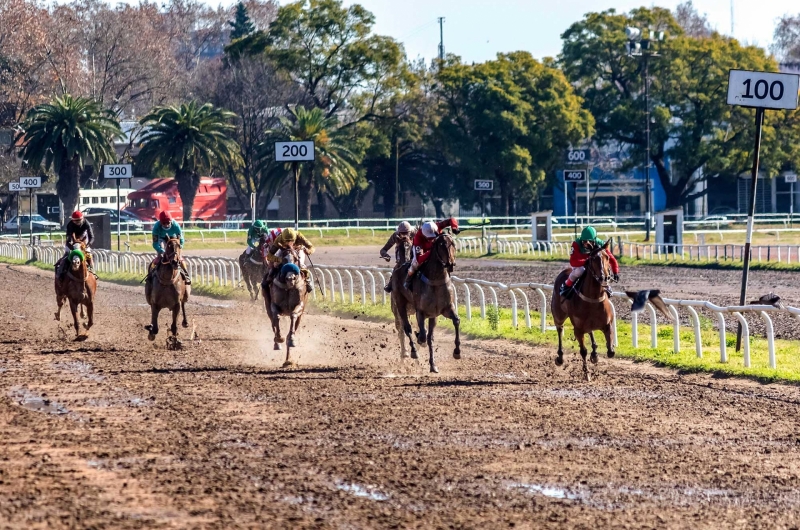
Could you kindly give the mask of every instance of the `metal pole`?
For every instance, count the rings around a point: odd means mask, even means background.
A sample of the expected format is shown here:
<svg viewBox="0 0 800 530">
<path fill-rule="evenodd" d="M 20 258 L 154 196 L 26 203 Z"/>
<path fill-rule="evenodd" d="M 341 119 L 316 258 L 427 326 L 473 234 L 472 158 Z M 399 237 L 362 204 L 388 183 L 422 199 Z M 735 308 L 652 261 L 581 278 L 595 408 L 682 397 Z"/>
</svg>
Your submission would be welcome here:
<svg viewBox="0 0 800 530">
<path fill-rule="evenodd" d="M 745 305 L 748 277 L 753 226 L 756 203 L 757 181 L 759 167 L 760 157 L 761 135 L 764 118 L 764 108 L 757 108 L 755 118 L 756 125 L 754 155 L 751 177 L 752 178 L 751 193 L 744 251 L 743 274 L 740 298 L 740 306 Z M 737 333 L 736 351 L 740 351 L 742 334 L 742 327 L 739 323 Z"/>
<path fill-rule="evenodd" d="M 575 182 L 574 185 L 574 225 L 573 227 L 574 235 L 577 239 L 578 209 L 577 211 L 578 204 L 578 198 L 577 194 L 578 182 Z"/>
<path fill-rule="evenodd" d="M 651 166 L 650 145 L 650 117 L 649 94 L 649 65 L 648 61 L 649 55 L 648 50 L 643 50 L 644 70 L 644 78 L 646 126 L 645 128 L 646 142 L 646 162 L 645 166 L 646 196 L 646 215 L 645 242 L 650 242 L 651 214 L 652 209 L 651 200 L 651 193 L 650 170 Z"/>
<path fill-rule="evenodd" d="M 120 192 L 120 179 L 116 179 L 117 203 L 117 211 L 118 215 L 117 224 L 117 249 L 119 253 L 121 244 L 120 242 L 121 222 Z"/>
<path fill-rule="evenodd" d="M 299 166 L 298 162 L 293 162 L 292 165 L 294 173 L 294 178 L 295 212 L 295 230 L 299 230 Z"/>
<path fill-rule="evenodd" d="M 33 188 L 29 188 L 29 231 L 30 245 L 33 245 L 32 212 L 32 206 Z"/>
<path fill-rule="evenodd" d="M 21 220 L 20 197 L 20 193 L 18 190 L 16 193 L 17 221 L 18 231 L 18 243 L 22 244 L 21 243 Z"/>
<path fill-rule="evenodd" d="M 790 218 L 789 222 L 790 224 L 790 228 L 794 227 L 793 226 L 793 222 L 794 200 L 795 200 L 794 193 L 794 182 L 793 182 L 791 183 L 790 184 Z"/>
<path fill-rule="evenodd" d="M 396 139 L 396 154 L 395 177 L 395 210 L 394 214 L 396 217 L 400 217 L 399 190 L 399 135 Z"/>
<path fill-rule="evenodd" d="M 589 167 L 587 164 L 586 175 L 586 206 L 587 224 L 589 224 L 590 208 L 590 185 L 589 178 L 590 174 L 589 171 Z"/>
</svg>

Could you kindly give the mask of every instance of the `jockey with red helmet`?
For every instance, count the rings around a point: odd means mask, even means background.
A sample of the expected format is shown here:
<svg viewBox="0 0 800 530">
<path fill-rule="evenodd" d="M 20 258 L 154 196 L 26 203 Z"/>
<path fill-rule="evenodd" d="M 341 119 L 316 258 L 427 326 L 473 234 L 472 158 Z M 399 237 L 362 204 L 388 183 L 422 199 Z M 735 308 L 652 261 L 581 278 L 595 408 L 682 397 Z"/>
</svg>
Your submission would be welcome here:
<svg viewBox="0 0 800 530">
<path fill-rule="evenodd" d="M 91 224 L 85 218 L 81 211 L 76 210 L 72 215 L 66 227 L 66 232 L 65 257 L 73 250 L 81 250 L 81 242 L 86 246 L 85 252 L 86 264 L 89 271 L 93 273 L 93 260 L 90 248 L 94 241 L 94 236 Z M 62 278 L 66 274 L 67 268 L 62 266 L 57 272 Z"/>
<path fill-rule="evenodd" d="M 184 239 L 180 225 L 174 220 L 169 212 L 165 210 L 159 214 L 158 222 L 154 226 L 152 232 L 152 245 L 157 254 L 157 256 L 153 263 L 154 265 L 158 262 L 160 257 L 165 253 L 164 241 L 173 238 L 178 238 L 180 242 L 181 248 L 184 244 Z M 182 259 L 181 262 L 181 267 L 184 277 L 186 285 L 191 285 L 191 279 Z"/>
<path fill-rule="evenodd" d="M 410 290 L 413 277 L 419 268 L 429 257 L 435 240 L 441 230 L 449 226 L 455 235 L 459 233 L 458 221 L 452 217 L 443 221 L 435 222 L 427 222 L 422 225 L 421 229 L 415 233 L 412 244 L 412 252 L 413 256 L 404 285 L 405 288 Z"/>
</svg>

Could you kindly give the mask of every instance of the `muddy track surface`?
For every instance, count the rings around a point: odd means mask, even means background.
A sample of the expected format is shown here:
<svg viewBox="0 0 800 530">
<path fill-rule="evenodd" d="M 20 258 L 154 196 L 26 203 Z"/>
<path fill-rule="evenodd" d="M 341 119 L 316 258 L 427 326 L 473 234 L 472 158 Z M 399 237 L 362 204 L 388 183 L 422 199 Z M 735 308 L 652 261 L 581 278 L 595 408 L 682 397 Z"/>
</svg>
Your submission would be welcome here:
<svg viewBox="0 0 800 530">
<path fill-rule="evenodd" d="M 167 351 L 163 333 L 153 344 L 146 340 L 147 309 L 141 289 L 100 284 L 95 327 L 86 342 L 68 340 L 53 320 L 52 275 L 21 267 L 4 267 L 0 276 L 0 352 L 0 528 L 598 528 L 612 527 L 709 528 L 796 527 L 800 522 L 800 388 L 683 374 L 601 356 L 591 383 L 584 382 L 574 356 L 564 369 L 553 367 L 552 352 L 502 341 L 464 341 L 462 361 L 452 360 L 452 335 L 437 333 L 439 375 L 429 376 L 426 364 L 400 360 L 395 336 L 387 324 L 328 314 L 307 314 L 301 330 L 296 369 L 281 370 L 282 352 L 274 352 L 261 305 L 193 298 L 188 314 L 201 340 L 192 342 L 182 329 L 183 350 Z"/>
</svg>

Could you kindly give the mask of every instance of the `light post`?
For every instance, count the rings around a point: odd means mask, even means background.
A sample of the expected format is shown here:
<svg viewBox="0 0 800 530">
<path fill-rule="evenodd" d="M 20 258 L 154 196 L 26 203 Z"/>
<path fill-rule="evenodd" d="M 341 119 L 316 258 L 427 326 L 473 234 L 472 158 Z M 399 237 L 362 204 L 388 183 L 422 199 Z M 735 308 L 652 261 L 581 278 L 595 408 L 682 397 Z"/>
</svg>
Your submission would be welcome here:
<svg viewBox="0 0 800 530">
<path fill-rule="evenodd" d="M 647 38 L 640 28 L 632 27 L 627 27 L 626 34 L 628 41 L 626 45 L 629 57 L 641 58 L 643 62 L 644 94 L 645 104 L 645 149 L 646 153 L 645 176 L 646 199 L 645 230 L 645 241 L 650 241 L 650 236 L 652 213 L 651 187 L 650 172 L 651 168 L 650 143 L 650 116 L 649 93 L 649 58 L 661 56 L 654 49 L 654 44 L 664 40 L 664 31 L 655 32 L 652 28 L 647 28 Z"/>
</svg>

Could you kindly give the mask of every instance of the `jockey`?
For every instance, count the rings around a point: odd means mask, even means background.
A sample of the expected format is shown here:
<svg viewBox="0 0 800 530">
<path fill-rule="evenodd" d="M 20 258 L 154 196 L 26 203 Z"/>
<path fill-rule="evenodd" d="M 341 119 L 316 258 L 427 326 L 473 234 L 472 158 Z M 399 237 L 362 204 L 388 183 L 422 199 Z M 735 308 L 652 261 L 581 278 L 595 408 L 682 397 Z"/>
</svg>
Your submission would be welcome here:
<svg viewBox="0 0 800 530">
<path fill-rule="evenodd" d="M 281 250 L 303 247 L 305 251 L 299 254 L 299 265 L 302 272 L 307 281 L 307 292 L 313 292 L 313 277 L 305 267 L 305 256 L 313 254 L 315 249 L 312 243 L 299 232 L 292 228 L 287 228 L 283 230 L 277 229 L 279 233 L 269 246 L 266 258 L 271 266 L 270 272 L 264 280 L 262 284 L 265 288 L 270 281 L 274 278 L 280 268 L 282 257 L 278 255 Z"/>
<path fill-rule="evenodd" d="M 67 256 L 74 249 L 80 250 L 80 246 L 78 243 L 73 249 L 73 243 L 83 242 L 86 246 L 85 255 L 88 270 L 93 273 L 93 260 L 90 247 L 94 241 L 94 236 L 91 224 L 84 217 L 83 213 L 77 210 L 72 215 L 66 227 L 66 239 L 65 252 L 64 256 Z M 59 272 L 61 279 L 66 273 L 67 267 L 62 262 L 62 266 Z"/>
<path fill-rule="evenodd" d="M 172 217 L 168 211 L 164 210 L 159 215 L 159 221 L 154 226 L 152 232 L 152 245 L 157 254 L 156 258 L 150 266 L 153 271 L 161 257 L 165 252 L 164 243 L 164 239 L 179 238 L 181 247 L 184 245 L 184 239 L 180 225 L 172 219 Z M 181 258 L 180 266 L 186 285 L 191 285 L 191 278 L 182 259 Z"/>
<path fill-rule="evenodd" d="M 266 222 L 261 220 L 255 220 L 252 224 L 247 233 L 247 247 L 243 255 L 239 257 L 240 266 L 244 266 L 244 261 L 249 258 L 255 248 L 257 247 L 262 235 L 268 234 Z"/>
<path fill-rule="evenodd" d="M 423 224 L 420 230 L 416 232 L 413 238 L 412 249 L 413 256 L 404 285 L 405 289 L 411 289 L 411 283 L 414 276 L 421 265 L 428 259 L 435 239 L 441 230 L 449 226 L 455 235 L 459 232 L 458 224 L 457 220 L 452 217 L 443 221 L 435 222 L 427 222 Z"/>
<path fill-rule="evenodd" d="M 573 242 L 570 258 L 570 265 L 573 269 L 565 283 L 561 288 L 559 293 L 563 297 L 567 297 L 577 279 L 581 277 L 585 270 L 585 263 L 589 257 L 592 246 L 602 246 L 605 242 L 597 236 L 596 230 L 593 226 L 588 226 L 583 229 L 579 238 Z M 619 277 L 619 266 L 618 262 L 611 252 L 607 251 L 610 263 L 614 281 L 618 281 Z"/>
<path fill-rule="evenodd" d="M 380 251 L 380 256 L 387 261 L 391 260 L 389 250 L 395 245 L 395 263 L 394 270 L 411 260 L 411 242 L 416 232 L 408 221 L 403 221 L 398 226 L 396 230 L 390 237 L 385 245 Z M 387 293 L 391 293 L 391 278 L 384 288 Z"/>
</svg>

